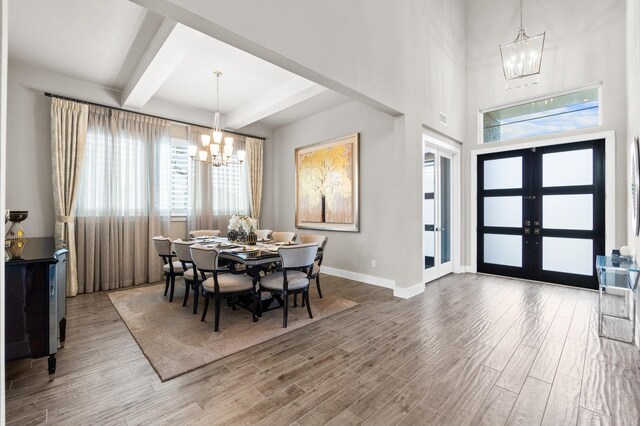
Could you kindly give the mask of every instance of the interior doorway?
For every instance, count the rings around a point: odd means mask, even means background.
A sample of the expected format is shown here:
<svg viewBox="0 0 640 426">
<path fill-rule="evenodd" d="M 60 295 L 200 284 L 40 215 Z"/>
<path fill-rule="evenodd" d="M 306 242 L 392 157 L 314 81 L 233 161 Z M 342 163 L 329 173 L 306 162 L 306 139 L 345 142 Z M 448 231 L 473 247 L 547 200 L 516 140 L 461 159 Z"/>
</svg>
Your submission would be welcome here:
<svg viewBox="0 0 640 426">
<path fill-rule="evenodd" d="M 424 269 L 423 276 L 425 283 L 455 271 L 454 263 L 458 263 L 457 241 L 459 237 L 459 221 L 458 197 L 459 188 L 457 175 L 458 171 L 458 153 L 456 149 L 425 135 L 424 139 L 423 158 L 423 245 Z"/>
<path fill-rule="evenodd" d="M 597 278 L 594 268 L 596 254 L 605 253 L 605 139 L 478 155 L 477 196 L 477 269 L 481 272 L 597 289 Z"/>
</svg>

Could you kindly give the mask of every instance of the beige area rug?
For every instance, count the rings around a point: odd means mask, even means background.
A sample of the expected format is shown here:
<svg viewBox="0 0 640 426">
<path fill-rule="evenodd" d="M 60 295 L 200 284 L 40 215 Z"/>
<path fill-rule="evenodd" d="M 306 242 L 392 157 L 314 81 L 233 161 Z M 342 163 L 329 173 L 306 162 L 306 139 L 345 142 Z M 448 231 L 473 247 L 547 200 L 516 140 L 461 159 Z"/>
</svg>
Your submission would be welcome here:
<svg viewBox="0 0 640 426">
<path fill-rule="evenodd" d="M 282 328 L 282 309 L 275 309 L 264 313 L 258 322 L 254 323 L 250 312 L 239 307 L 234 312 L 223 300 L 220 321 L 220 331 L 215 333 L 213 323 L 214 317 L 213 300 L 211 300 L 205 323 L 200 321 L 204 298 L 200 297 L 198 314 L 192 315 L 192 294 L 186 307 L 182 306 L 184 285 L 177 283 L 173 303 L 168 303 L 168 297 L 163 296 L 164 284 L 153 285 L 107 293 L 109 298 L 143 352 L 163 382 L 255 345 L 300 328 L 357 305 L 355 302 L 327 294 L 321 299 L 311 293 L 311 305 L 314 318 L 309 319 L 306 308 L 294 307 L 290 298 L 288 325 L 286 329 Z"/>
</svg>

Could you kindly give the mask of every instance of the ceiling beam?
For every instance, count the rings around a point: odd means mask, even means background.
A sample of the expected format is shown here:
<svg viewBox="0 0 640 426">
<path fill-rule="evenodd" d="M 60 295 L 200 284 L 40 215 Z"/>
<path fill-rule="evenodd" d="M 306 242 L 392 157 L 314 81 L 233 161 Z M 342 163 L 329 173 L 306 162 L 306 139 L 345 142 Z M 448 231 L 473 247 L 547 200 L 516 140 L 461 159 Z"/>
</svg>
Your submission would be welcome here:
<svg viewBox="0 0 640 426">
<path fill-rule="evenodd" d="M 251 124 L 318 95 L 328 90 L 328 89 L 315 83 L 300 77 L 295 77 L 290 80 L 254 99 L 242 105 L 224 116 L 223 122 L 225 129 L 235 130 Z"/>
<path fill-rule="evenodd" d="M 136 108 L 142 108 L 157 91 L 181 62 L 187 54 L 204 35 L 169 18 L 165 18 L 140 60 L 138 64 L 124 88 L 122 94 L 121 103 L 123 107 Z"/>
</svg>

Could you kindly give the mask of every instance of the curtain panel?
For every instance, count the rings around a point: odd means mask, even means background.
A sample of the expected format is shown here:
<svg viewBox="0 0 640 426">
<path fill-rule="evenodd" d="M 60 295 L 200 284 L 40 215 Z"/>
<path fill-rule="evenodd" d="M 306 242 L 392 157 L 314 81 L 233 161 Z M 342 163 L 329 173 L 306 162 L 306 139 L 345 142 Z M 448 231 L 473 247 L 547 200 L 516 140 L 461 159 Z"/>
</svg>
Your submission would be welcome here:
<svg viewBox="0 0 640 426">
<path fill-rule="evenodd" d="M 260 218 L 261 202 L 263 179 L 263 145 L 264 141 L 261 139 L 247 137 L 245 141 L 246 143 L 246 152 L 247 174 L 250 196 L 251 216 Z"/>
<path fill-rule="evenodd" d="M 75 230 L 75 216 L 80 184 L 80 178 L 83 167 L 85 143 L 87 135 L 88 105 L 62 99 L 52 98 L 51 103 L 51 137 L 52 159 L 52 175 L 55 217 L 55 233 L 56 245 L 63 241 L 69 251 L 68 260 L 66 290 L 67 296 L 75 296 L 78 292 L 77 256 Z"/>
<path fill-rule="evenodd" d="M 170 227 L 170 178 L 171 136 L 169 124 L 166 120 L 95 106 L 89 106 L 87 136 L 83 176 L 76 215 L 76 240 L 78 251 L 79 292 L 88 293 L 161 280 L 162 263 L 151 245 L 151 237 L 158 235 L 168 235 Z"/>
<path fill-rule="evenodd" d="M 230 164 L 226 166 L 214 167 L 210 164 L 193 160 L 189 180 L 190 184 L 187 220 L 188 231 L 204 229 L 219 229 L 225 235 L 229 220 L 233 214 L 250 214 L 250 197 L 247 176 L 247 162 L 240 164 Z M 188 132 L 190 144 L 201 146 L 201 135 L 212 133 L 210 128 L 195 126 L 189 126 Z M 246 149 L 244 140 L 234 140 L 234 152 Z"/>
</svg>

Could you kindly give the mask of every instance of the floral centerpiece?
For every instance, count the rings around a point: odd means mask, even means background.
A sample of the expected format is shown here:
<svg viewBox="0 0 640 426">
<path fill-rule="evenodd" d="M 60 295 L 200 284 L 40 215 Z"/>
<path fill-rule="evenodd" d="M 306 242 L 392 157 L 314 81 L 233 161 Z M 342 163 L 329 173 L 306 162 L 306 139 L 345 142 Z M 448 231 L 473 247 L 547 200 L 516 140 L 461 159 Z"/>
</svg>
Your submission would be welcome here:
<svg viewBox="0 0 640 426">
<path fill-rule="evenodd" d="M 248 235 L 253 234 L 255 235 L 255 231 L 258 225 L 258 218 L 253 217 L 245 215 L 235 214 L 230 218 L 229 222 L 227 235 L 228 239 L 233 241 L 238 239 L 242 240 L 246 240 Z"/>
</svg>

